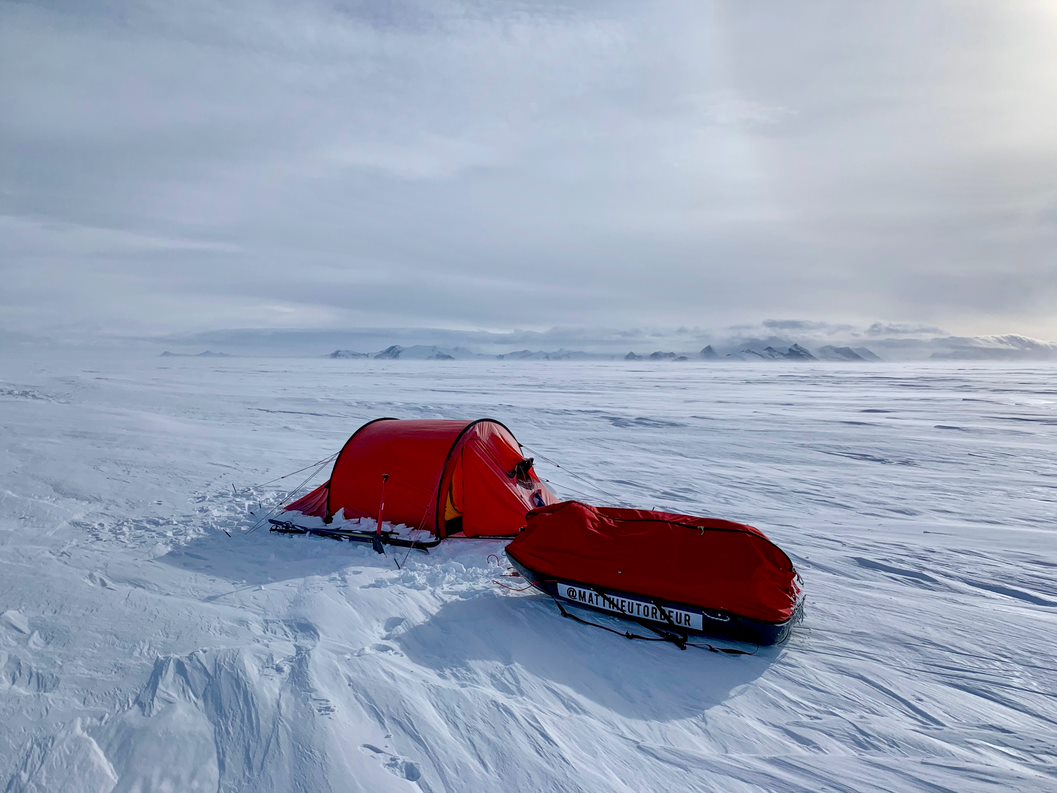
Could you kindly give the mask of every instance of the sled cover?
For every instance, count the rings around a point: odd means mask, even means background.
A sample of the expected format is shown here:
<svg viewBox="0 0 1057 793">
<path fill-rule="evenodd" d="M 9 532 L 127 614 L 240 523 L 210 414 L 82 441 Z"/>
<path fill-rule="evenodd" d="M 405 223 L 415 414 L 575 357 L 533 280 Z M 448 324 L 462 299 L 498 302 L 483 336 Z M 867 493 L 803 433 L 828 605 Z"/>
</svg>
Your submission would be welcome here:
<svg viewBox="0 0 1057 793">
<path fill-rule="evenodd" d="M 594 507 L 571 500 L 535 509 L 528 514 L 526 528 L 506 549 L 515 562 L 545 579 L 563 580 L 711 610 L 723 611 L 772 624 L 781 624 L 793 618 L 800 595 L 798 575 L 788 556 L 756 528 L 728 521 L 652 511 Z"/>
</svg>

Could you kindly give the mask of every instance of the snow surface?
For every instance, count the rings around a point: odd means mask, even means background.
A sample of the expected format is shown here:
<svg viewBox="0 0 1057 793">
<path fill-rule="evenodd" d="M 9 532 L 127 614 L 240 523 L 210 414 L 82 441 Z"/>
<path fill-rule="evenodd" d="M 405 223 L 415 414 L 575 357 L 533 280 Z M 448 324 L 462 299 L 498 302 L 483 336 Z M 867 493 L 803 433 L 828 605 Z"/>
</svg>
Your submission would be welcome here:
<svg viewBox="0 0 1057 793">
<path fill-rule="evenodd" d="M 1057 791 L 1057 372 L 1052 368 L 975 365 L 714 365 L 450 363 L 258 359 L 63 357 L 30 360 L 23 354 L 0 359 L 0 789 L 8 791 L 584 791 Z M 545 597 L 500 588 L 502 542 L 451 541 L 427 556 L 412 551 L 402 569 L 363 546 L 252 531 L 249 509 L 271 506 L 300 476 L 263 488 L 251 486 L 330 455 L 362 421 L 381 415 L 458 418 L 491 416 L 506 422 L 537 457 L 538 469 L 565 495 L 730 518 L 759 526 L 791 554 L 807 581 L 807 617 L 787 645 L 738 658 L 633 641 L 564 621 Z"/>
</svg>

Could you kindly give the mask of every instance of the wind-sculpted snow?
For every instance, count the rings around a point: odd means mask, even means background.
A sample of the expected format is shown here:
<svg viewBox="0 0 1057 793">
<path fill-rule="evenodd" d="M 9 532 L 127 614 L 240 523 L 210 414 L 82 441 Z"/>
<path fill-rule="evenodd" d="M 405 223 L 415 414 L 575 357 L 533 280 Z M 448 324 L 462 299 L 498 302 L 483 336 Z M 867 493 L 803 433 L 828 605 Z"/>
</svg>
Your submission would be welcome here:
<svg viewBox="0 0 1057 793">
<path fill-rule="evenodd" d="M 1052 367 L 712 364 L 449 362 L 169 358 L 136 360 L 5 360 L 0 391 L 0 788 L 8 793 L 150 791 L 731 791 L 1057 791 L 1057 390 Z M 452 418 L 490 416 L 510 425 L 556 490 L 568 497 L 725 517 L 758 525 L 790 553 L 806 580 L 808 615 L 788 644 L 739 658 L 633 641 L 563 620 L 549 601 L 503 575 L 502 542 L 450 541 L 427 555 L 403 548 L 378 557 L 368 547 L 248 530 L 304 476 L 255 486 L 335 452 L 360 422 L 381 415 Z"/>
</svg>

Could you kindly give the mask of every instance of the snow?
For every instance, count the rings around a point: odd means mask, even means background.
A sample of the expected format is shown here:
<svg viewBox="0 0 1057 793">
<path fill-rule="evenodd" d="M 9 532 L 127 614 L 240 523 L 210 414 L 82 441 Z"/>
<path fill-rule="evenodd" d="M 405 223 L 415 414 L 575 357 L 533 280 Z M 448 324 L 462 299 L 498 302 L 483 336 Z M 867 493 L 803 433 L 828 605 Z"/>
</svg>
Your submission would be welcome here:
<svg viewBox="0 0 1057 793">
<path fill-rule="evenodd" d="M 987 364 L 685 364 L 371 361 L 90 355 L 31 358 L 23 351 L 0 362 L 0 790 L 22 791 L 628 791 L 962 791 L 1057 790 L 1057 534 L 1057 391 L 1054 368 Z M 503 589 L 502 542 L 450 541 L 432 552 L 377 556 L 366 546 L 253 531 L 251 509 L 268 508 L 302 476 L 264 488 L 253 486 L 332 454 L 361 422 L 380 415 L 458 418 L 492 416 L 511 427 L 557 490 L 567 496 L 718 516 L 757 525 L 790 553 L 807 582 L 807 618 L 786 645 L 739 658 L 632 641 L 563 620 L 543 596 Z"/>
</svg>

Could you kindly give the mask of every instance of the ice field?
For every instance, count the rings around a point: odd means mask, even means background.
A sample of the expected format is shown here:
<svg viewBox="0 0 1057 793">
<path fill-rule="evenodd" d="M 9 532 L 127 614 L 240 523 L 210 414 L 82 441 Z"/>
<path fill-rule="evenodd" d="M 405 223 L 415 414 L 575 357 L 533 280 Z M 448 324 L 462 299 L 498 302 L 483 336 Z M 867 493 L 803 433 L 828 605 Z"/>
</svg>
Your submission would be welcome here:
<svg viewBox="0 0 1057 793">
<path fill-rule="evenodd" d="M 190 791 L 535 791 L 1057 791 L 1057 367 L 993 365 L 416 362 L 31 354 L 0 355 L 0 790 L 10 793 Z M 411 552 L 402 570 L 366 546 L 253 531 L 249 509 L 270 505 L 301 476 L 261 488 L 253 486 L 334 453 L 361 422 L 380 417 L 498 418 L 536 455 L 538 470 L 562 496 L 727 518 L 758 526 L 790 554 L 806 581 L 806 618 L 786 645 L 736 657 L 630 641 L 565 620 L 543 595 L 512 592 L 493 583 L 506 569 L 498 541 L 449 541 L 427 555 Z"/>
</svg>

